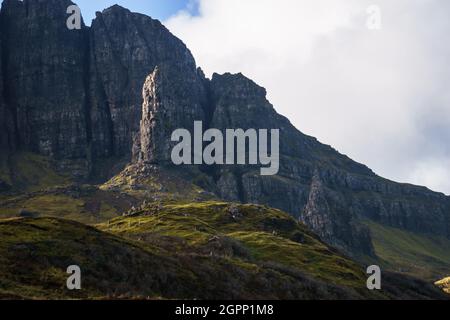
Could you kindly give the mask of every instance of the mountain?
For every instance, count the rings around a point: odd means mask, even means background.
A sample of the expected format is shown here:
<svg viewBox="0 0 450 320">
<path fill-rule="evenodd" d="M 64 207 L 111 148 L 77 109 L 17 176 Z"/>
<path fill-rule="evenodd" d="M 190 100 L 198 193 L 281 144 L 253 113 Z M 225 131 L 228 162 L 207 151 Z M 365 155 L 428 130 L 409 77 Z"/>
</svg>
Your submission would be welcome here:
<svg viewBox="0 0 450 320">
<path fill-rule="evenodd" d="M 450 198 L 423 187 L 396 183 L 378 176 L 369 169 L 299 131 L 284 117 L 278 114 L 266 98 L 266 90 L 241 74 L 214 74 L 211 79 L 206 78 L 188 49 L 158 21 L 116 5 L 97 13 L 90 28 L 83 24 L 79 31 L 66 28 L 68 0 L 4 0 L 0 14 L 0 45 L 1 57 L 0 80 L 0 208 L 3 217 L 11 217 L 22 209 L 50 216 L 61 215 L 91 224 L 105 221 L 139 205 L 144 201 L 177 200 L 189 201 L 218 200 L 265 205 L 284 211 L 307 226 L 325 242 L 361 263 L 378 263 L 389 269 L 418 276 L 429 281 L 448 276 L 450 265 Z M 257 166 L 194 166 L 174 167 L 170 161 L 171 133 L 178 128 L 193 130 L 194 121 L 202 121 L 204 128 L 280 129 L 280 170 L 276 176 L 261 176 Z"/>
</svg>

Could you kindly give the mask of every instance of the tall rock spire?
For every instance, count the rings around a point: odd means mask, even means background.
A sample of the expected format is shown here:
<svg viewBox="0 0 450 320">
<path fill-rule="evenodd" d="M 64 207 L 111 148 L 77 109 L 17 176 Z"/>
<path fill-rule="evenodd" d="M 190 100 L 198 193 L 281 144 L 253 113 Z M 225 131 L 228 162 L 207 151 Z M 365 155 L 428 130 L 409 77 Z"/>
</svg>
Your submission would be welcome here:
<svg viewBox="0 0 450 320">
<path fill-rule="evenodd" d="M 177 66 L 163 63 L 155 68 L 155 69 L 147 78 L 144 84 L 143 91 L 143 96 L 142 119 L 140 125 L 140 134 L 139 138 L 140 150 L 138 160 L 149 163 L 170 164 L 171 160 L 171 150 L 175 142 L 171 142 L 171 136 L 173 131 L 179 128 L 187 129 L 193 132 L 194 121 L 205 121 L 204 105 L 206 100 L 206 93 L 198 76 L 194 75 L 184 74 Z"/>
</svg>

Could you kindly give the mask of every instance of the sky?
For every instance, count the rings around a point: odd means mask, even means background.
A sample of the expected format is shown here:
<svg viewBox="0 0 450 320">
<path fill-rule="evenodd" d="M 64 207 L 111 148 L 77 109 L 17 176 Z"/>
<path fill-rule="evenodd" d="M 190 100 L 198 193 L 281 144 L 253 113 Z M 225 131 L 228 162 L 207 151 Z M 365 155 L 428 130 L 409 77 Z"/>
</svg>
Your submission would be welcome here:
<svg viewBox="0 0 450 320">
<path fill-rule="evenodd" d="M 450 0 L 191 0 L 74 0 L 81 8 L 86 23 L 90 24 L 95 12 L 117 3 L 131 10 L 147 14 L 160 20 L 191 49 L 199 65 L 209 77 L 214 72 L 241 72 L 268 90 L 268 98 L 278 112 L 288 117 L 299 130 L 315 137 L 357 161 L 366 164 L 378 174 L 395 181 L 424 185 L 433 190 L 450 194 L 450 46 L 448 39 L 450 34 Z M 379 10 L 377 29 L 368 28 L 368 21 L 373 21 L 373 5 Z"/>
<path fill-rule="evenodd" d="M 195 15 L 196 11 L 196 0 L 71 0 L 81 8 L 84 20 L 87 25 L 90 25 L 93 18 L 95 18 L 95 12 L 100 11 L 115 4 L 118 4 L 131 10 L 131 11 L 144 13 L 162 21 L 177 13 L 178 11 L 183 10 Z"/>
</svg>

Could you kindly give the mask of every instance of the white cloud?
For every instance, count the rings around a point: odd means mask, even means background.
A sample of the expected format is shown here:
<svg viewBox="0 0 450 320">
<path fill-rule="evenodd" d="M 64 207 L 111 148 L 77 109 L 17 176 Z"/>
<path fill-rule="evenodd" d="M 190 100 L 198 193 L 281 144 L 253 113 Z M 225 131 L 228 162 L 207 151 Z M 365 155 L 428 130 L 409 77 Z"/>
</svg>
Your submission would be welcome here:
<svg viewBox="0 0 450 320">
<path fill-rule="evenodd" d="M 437 190 L 450 190 L 450 162 L 448 158 L 446 159 L 432 159 L 418 163 L 412 172 L 411 177 L 412 183 L 430 185 L 436 186 Z"/>
<path fill-rule="evenodd" d="M 450 193 L 450 170 L 446 170 L 450 157 L 450 95 L 447 87 L 450 83 L 450 44 L 447 40 L 450 33 L 450 2 L 446 0 L 340 0 L 200 0 L 200 15 L 194 17 L 184 11 L 166 21 L 166 25 L 189 46 L 200 65 L 209 76 L 214 72 L 242 72 L 267 89 L 269 98 L 279 113 L 287 116 L 302 131 L 316 137 L 356 160 L 366 164 L 379 174 L 391 179 L 425 185 L 435 190 Z M 366 28 L 367 15 L 366 10 L 372 4 L 379 5 L 382 13 L 382 30 L 371 31 Z"/>
</svg>

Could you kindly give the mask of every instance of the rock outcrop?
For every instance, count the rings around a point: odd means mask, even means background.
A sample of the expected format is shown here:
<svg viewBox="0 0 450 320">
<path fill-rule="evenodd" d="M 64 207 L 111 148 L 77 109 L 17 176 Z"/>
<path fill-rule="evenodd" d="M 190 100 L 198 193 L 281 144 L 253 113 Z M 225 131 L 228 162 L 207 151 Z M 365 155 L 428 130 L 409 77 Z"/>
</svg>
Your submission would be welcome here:
<svg viewBox="0 0 450 320">
<path fill-rule="evenodd" d="M 450 198 L 421 187 L 394 183 L 377 176 L 369 169 L 299 131 L 284 117 L 278 114 L 267 99 L 265 90 L 241 74 L 215 74 L 211 80 L 205 78 L 189 50 L 158 21 L 115 5 L 98 14 L 90 27 L 82 26 L 81 30 L 70 30 L 66 27 L 68 0 L 4 0 L 0 14 L 0 49 L 1 53 L 0 84 L 0 152 L 5 155 L 16 149 L 33 151 L 54 158 L 60 169 L 82 180 L 90 177 L 96 164 L 103 165 L 107 159 L 132 159 L 137 163 L 165 166 L 170 169 L 171 133 L 178 128 L 192 130 L 194 120 L 202 120 L 205 128 L 280 129 L 280 170 L 276 176 L 260 176 L 259 166 L 197 166 L 194 171 L 207 177 L 209 190 L 226 200 L 270 205 L 288 212 L 305 223 L 329 243 L 353 255 L 374 255 L 370 234 L 364 223 L 366 218 L 391 226 L 415 232 L 450 237 Z"/>
<path fill-rule="evenodd" d="M 184 128 L 193 131 L 194 121 L 204 121 L 205 117 L 203 110 L 206 100 L 206 93 L 202 85 L 202 80 L 197 73 L 186 73 L 173 66 L 166 64 L 161 64 L 146 79 L 143 90 L 143 97 L 144 101 L 142 111 L 142 117 L 138 142 L 140 144 L 139 153 L 134 158 L 147 163 L 166 164 L 171 164 L 171 150 L 174 143 L 171 142 L 171 135 L 173 131 L 178 128 Z"/>
</svg>

